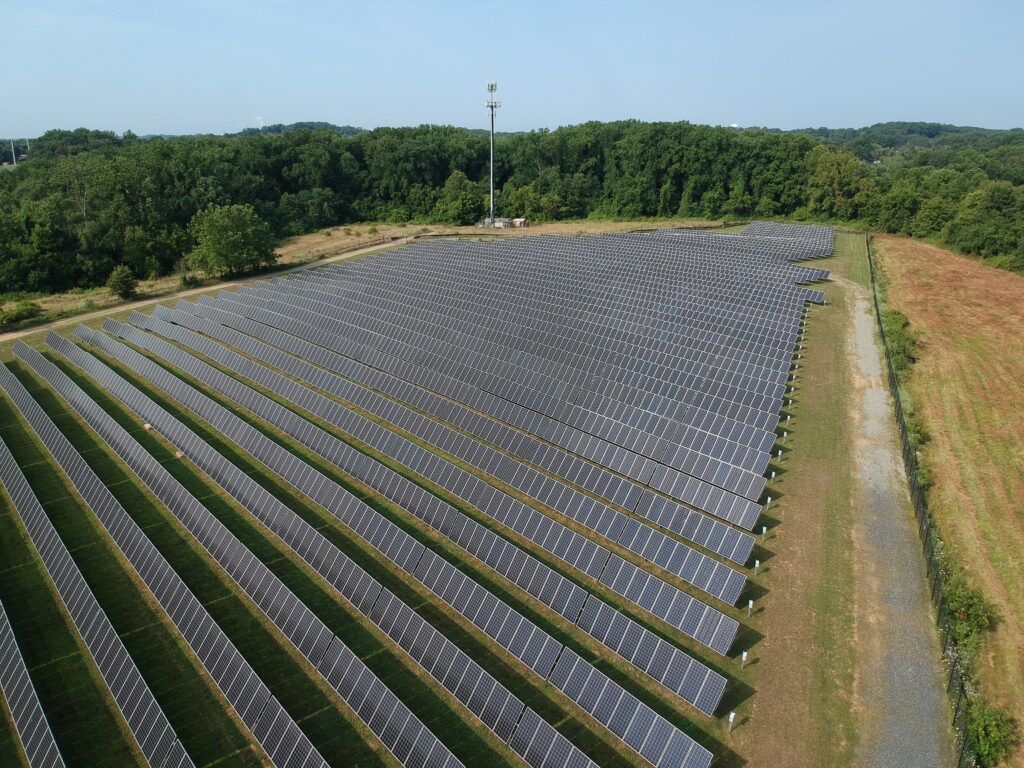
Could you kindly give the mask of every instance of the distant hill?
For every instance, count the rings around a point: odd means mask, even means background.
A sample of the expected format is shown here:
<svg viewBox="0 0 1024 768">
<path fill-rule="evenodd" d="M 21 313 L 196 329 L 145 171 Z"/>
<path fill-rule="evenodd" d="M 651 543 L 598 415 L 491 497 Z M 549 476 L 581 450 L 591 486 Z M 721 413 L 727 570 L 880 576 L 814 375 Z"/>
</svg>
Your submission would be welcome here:
<svg viewBox="0 0 1024 768">
<path fill-rule="evenodd" d="M 350 126 L 338 126 L 328 122 L 314 121 L 305 121 L 288 124 L 275 124 L 256 128 L 250 127 L 236 133 L 224 135 L 231 136 L 280 135 L 299 130 L 324 130 L 344 136 L 353 136 L 364 131 L 366 129 Z"/>
<path fill-rule="evenodd" d="M 893 155 L 906 155 L 920 149 L 944 149 L 957 150 L 972 147 L 983 151 L 1007 145 L 1024 146 L 1024 129 L 1019 128 L 1004 130 L 921 122 L 887 122 L 861 128 L 834 129 L 830 128 L 813 128 L 801 129 L 793 132 L 807 134 L 840 145 L 866 161 L 884 160 Z"/>
</svg>

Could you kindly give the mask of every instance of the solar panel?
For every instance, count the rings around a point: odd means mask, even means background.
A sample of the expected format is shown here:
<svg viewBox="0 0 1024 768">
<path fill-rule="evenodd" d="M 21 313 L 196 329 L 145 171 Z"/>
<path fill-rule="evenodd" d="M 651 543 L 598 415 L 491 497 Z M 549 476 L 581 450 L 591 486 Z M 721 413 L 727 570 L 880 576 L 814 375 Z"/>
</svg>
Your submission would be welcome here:
<svg viewBox="0 0 1024 768">
<path fill-rule="evenodd" d="M 605 568 L 611 554 L 606 549 L 505 494 L 491 489 L 492 495 L 486 497 L 485 482 L 418 446 L 328 399 L 309 391 L 269 370 L 235 355 L 235 368 L 238 373 L 273 388 L 277 379 L 277 391 L 321 418 L 351 434 L 478 507 L 482 511 L 534 541 L 569 564 L 596 578 Z M 738 628 L 738 622 L 655 577 L 649 578 L 677 597 L 672 610 L 658 611 L 655 615 L 722 654 L 727 652 Z M 111 322 L 105 326 L 161 352 L 168 360 L 193 372 L 205 372 L 205 381 L 224 390 L 234 401 L 245 405 L 287 432 L 302 439 L 295 417 L 270 401 L 254 404 L 263 397 L 205 366 L 163 342 L 159 343 Z M 682 621 L 684 614 L 678 606 L 701 605 L 708 620 L 699 625 Z M 111 346 L 99 335 L 84 329 L 80 334 L 111 350 Z M 335 441 L 333 456 L 346 449 L 339 441 Z M 133 358 L 132 366 L 146 366 L 146 360 Z M 712 625 L 712 616 L 717 619 L 714 633 L 705 630 Z M 152 376 L 166 379 L 155 367 Z M 213 353 L 218 353 L 196 340 L 196 344 Z M 330 437 L 321 434 L 317 439 L 322 442 Z"/>
<path fill-rule="evenodd" d="M 0 693 L 7 702 L 24 753 L 30 768 L 63 768 L 64 762 L 40 703 L 4 607 L 0 602 Z"/>
<path fill-rule="evenodd" d="M 70 480 L 80 495 L 99 520 L 127 560 L 165 611 L 245 725 L 252 730 L 267 713 L 266 706 L 270 692 L 202 605 L 156 548 L 14 375 L 5 366 L 0 366 L 0 386 Z M 315 751 L 303 736 L 296 741 L 296 748 L 303 747 L 306 765 L 323 764 L 322 760 L 314 761 Z"/>
<path fill-rule="evenodd" d="M 177 766 L 194 766 L 181 747 L 177 736 L 148 686 L 53 526 L 5 443 L 0 438 L 0 482 L 7 491 L 33 545 L 106 684 L 130 731 L 147 760 L 154 765 L 164 765 L 171 756 L 178 757 L 173 764 Z"/>
<path fill-rule="evenodd" d="M 739 573 L 577 491 L 555 481 L 531 467 L 514 461 L 486 445 L 476 442 L 405 407 L 360 388 L 326 371 L 316 371 L 296 358 L 280 353 L 271 358 L 276 365 L 308 383 L 317 382 L 322 389 L 357 405 L 477 467 L 498 474 L 497 468 L 508 465 L 501 478 L 511 485 L 647 559 L 655 549 L 659 554 L 659 565 L 700 589 L 731 604 L 735 603 L 745 584 L 745 578 Z M 135 324 L 158 332 L 202 353 L 230 370 L 271 390 L 367 442 L 387 434 L 384 430 L 340 405 L 205 338 L 157 319 L 135 314 L 132 319 Z M 207 369 L 189 365 L 188 359 L 165 345 L 156 350 L 145 338 L 137 335 L 132 339 L 155 352 L 172 355 L 175 364 L 202 378 Z M 222 391 L 239 388 L 232 379 L 221 375 L 216 378 Z M 111 322 L 104 327 L 122 337 L 131 332 Z M 469 481 L 464 479 L 461 488 L 452 490 L 463 499 Z M 623 533 L 628 526 L 632 534 L 627 538 Z M 218 386 L 206 375 L 205 383 Z"/>
<path fill-rule="evenodd" d="M 36 351 L 20 342 L 13 351 L 43 378 L 83 417 L 212 556 L 225 571 L 329 682 L 335 682 L 325 673 L 324 663 L 337 661 L 337 655 L 328 655 L 332 648 L 343 647 L 343 643 L 256 557 L 122 428 L 64 374 Z M 275 739 L 272 745 L 264 745 L 275 764 L 303 748 L 305 738 L 300 729 L 291 727 L 287 714 L 272 697 L 252 727 L 258 740 Z M 420 734 L 416 743 L 423 742 L 423 748 L 413 750 L 403 765 L 427 768 L 451 768 L 462 764 L 409 712 L 406 728 Z M 108 390 L 114 385 L 116 376 L 96 360 L 62 337 L 51 333 L 46 344 L 89 373 L 100 373 L 98 380 Z M 380 682 L 362 661 L 352 655 L 347 666 L 359 671 L 363 687 L 353 692 L 335 688 L 346 701 Z M 395 699 L 393 707 L 407 712 L 405 705 Z M 391 750 L 397 742 L 384 745 Z"/>
<path fill-rule="evenodd" d="M 543 678 L 549 674 L 563 647 L 560 643 L 437 555 L 421 547 L 413 574 L 428 588 Z M 336 485 L 322 497 L 307 484 L 310 477 L 319 476 L 313 489 L 334 485 L 330 481 L 195 390 L 191 390 L 194 397 L 184 401 L 192 410 L 208 418 L 219 431 L 262 460 L 270 468 L 302 489 L 379 549 L 390 540 L 380 537 L 380 529 L 394 529 L 394 540 L 408 536 Z M 173 442 L 188 451 L 187 443 L 178 435 L 190 431 L 99 363 L 57 336 L 47 341 L 55 345 L 63 341 L 74 362 L 101 379 L 106 387 Z M 159 370 L 139 355 L 81 325 L 76 332 L 80 337 L 95 341 L 108 350 L 116 350 L 149 380 L 170 394 L 188 389 L 165 370 Z M 221 457 L 204 470 L 214 476 L 230 464 Z M 304 485 L 295 484 L 295 466 L 306 472 Z M 345 497 L 348 505 L 343 511 L 337 505 L 338 497 Z M 202 466 L 202 455 L 193 450 L 194 459 Z M 609 679 L 608 685 L 619 687 Z"/>
</svg>

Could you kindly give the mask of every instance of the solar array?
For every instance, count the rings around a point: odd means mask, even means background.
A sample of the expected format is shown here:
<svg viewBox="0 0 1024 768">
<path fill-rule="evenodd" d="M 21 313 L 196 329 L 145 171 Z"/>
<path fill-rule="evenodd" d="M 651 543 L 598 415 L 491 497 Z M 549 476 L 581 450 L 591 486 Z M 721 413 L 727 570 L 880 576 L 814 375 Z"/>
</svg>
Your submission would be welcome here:
<svg viewBox="0 0 1024 768">
<path fill-rule="evenodd" d="M 725 679 L 627 617 L 501 537 L 468 518 L 442 500 L 236 380 L 159 339 L 110 320 L 103 328 L 153 353 L 256 414 L 399 505 L 566 618 L 579 624 L 582 628 L 706 714 L 713 714 L 725 686 Z M 83 331 L 82 337 L 139 371 L 163 381 L 160 371 L 148 361 L 114 344 L 101 335 Z M 628 637 L 637 641 L 636 645 L 607 642 L 586 619 L 599 614 L 628 628 Z M 213 408 L 177 383 L 167 392 L 199 413 L 209 413 Z M 179 330 L 148 318 L 175 339 Z M 307 390 L 302 398 L 307 401 L 318 396 Z M 139 314 L 135 320 L 147 320 Z M 265 383 L 271 374 L 261 377 Z"/>
<path fill-rule="evenodd" d="M 829 227 L 773 222 L 758 221 L 750 224 L 741 231 L 741 236 L 749 236 L 787 240 L 795 243 L 794 253 L 806 254 L 802 256 L 789 256 L 790 260 L 797 258 L 810 258 L 827 256 L 834 250 L 834 230 Z M 811 252 L 807 253 L 806 248 L 810 248 Z"/>
<path fill-rule="evenodd" d="M 658 768 L 708 768 L 712 753 L 643 700 L 665 690 L 693 716 L 715 716 L 729 684 L 713 662 L 730 653 L 742 626 L 735 605 L 744 598 L 776 432 L 808 303 L 825 301 L 813 285 L 829 272 L 794 262 L 830 254 L 835 236 L 826 228 L 758 222 L 735 234 L 674 230 L 595 237 L 527 237 L 492 242 L 434 241 L 239 288 L 104 324 L 103 332 L 79 326 L 74 336 L 103 357 L 52 333 L 45 343 L 151 427 L 371 625 L 380 642 L 452 696 L 460 718 L 473 718 L 533 768 L 592 768 L 588 744 L 572 740 L 510 690 L 507 675 L 518 675 L 615 738 L 630 755 Z M 19 342 L 14 352 L 99 435 L 403 766 L 461 766 L 437 728 L 432 733 L 314 612 L 102 408 L 41 353 Z M 320 754 L 173 569 L 12 373 L 0 365 L 0 384 L 275 765 L 326 766 Z M 262 486 L 260 473 L 245 472 L 160 404 L 174 404 L 280 480 L 377 555 L 377 563 L 430 596 L 424 605 L 410 603 L 357 563 L 305 516 Z M 153 765 L 190 765 L 179 742 L 140 679 L 128 699 L 114 697 L 129 719 L 146 710 L 133 731 Z M 74 564 L 19 471 L 3 449 L 0 475 L 37 547 Z M 302 456 L 313 455 L 392 505 L 383 514 Z M 8 685 L 4 673 L 20 656 L 0 625 L 0 684 L 25 694 L 27 675 Z M 105 653 L 100 669 L 108 681 L 137 671 L 121 645 L 121 655 Z M 514 662 L 496 677 L 476 657 L 479 642 Z M 626 677 L 615 678 L 594 663 L 597 647 L 612 652 Z M 118 367 L 144 379 L 153 396 L 130 384 Z M 457 635 L 439 617 L 446 611 L 466 625 Z M 102 623 L 71 611 L 80 629 Z M 469 632 L 477 646 L 463 648 L 454 640 Z M 34 734 L 46 722 L 36 700 Z M 561 627 L 555 636 L 531 612 Z"/>
<path fill-rule="evenodd" d="M 381 553 L 419 581 L 542 678 L 548 679 L 563 650 L 563 645 L 455 567 L 327 478 L 191 387 L 186 387 L 172 375 L 123 346 L 81 326 L 77 332 L 82 339 L 95 341 L 201 417 L 286 480 L 315 500 Z M 262 511 L 250 502 L 259 492 L 258 488 L 242 494 L 218 478 L 234 468 L 238 485 L 253 482 L 219 455 L 210 461 L 210 448 L 165 411 L 109 372 L 105 367 L 60 337 L 50 337 L 67 357 L 87 371 L 194 460 L 258 517 Z M 710 754 L 596 669 L 594 674 L 619 695 L 623 706 L 650 713 L 650 728 L 658 727 L 673 744 L 668 756 L 680 751 L 693 757 L 689 765 L 703 765 L 710 761 Z M 290 520 L 267 524 L 288 542 L 298 521 Z M 289 510 L 263 491 L 262 509 L 278 506 L 281 516 L 290 516 Z M 360 580 L 361 588 L 366 589 L 366 580 Z"/>
<path fill-rule="evenodd" d="M 38 698 L 3 604 L 0 602 L 0 694 L 6 701 L 17 731 L 22 748 L 30 768 L 63 768 L 64 763 Z"/>
<path fill-rule="evenodd" d="M 110 535 L 119 549 L 175 625 L 241 720 L 277 765 L 303 766 L 309 768 L 327 765 L 272 696 L 270 691 L 198 600 L 125 510 L 14 375 L 5 366 L 0 366 L 0 386 L 70 480 L 79 494 Z M 54 369 L 46 369 L 50 382 L 61 391 L 70 391 L 74 385 L 54 373 Z M 282 728 L 287 736 L 272 744 L 268 738 Z M 82 393 L 80 400 L 87 409 Z"/>
<path fill-rule="evenodd" d="M 194 765 L 121 640 L 49 519 L 5 442 L 0 439 L 0 482 L 6 490 L 40 559 L 145 759 L 152 765 L 180 768 Z"/>
<path fill-rule="evenodd" d="M 317 670 L 404 765 L 431 768 L 453 768 L 462 764 L 422 725 L 370 670 L 247 548 L 132 437 L 65 375 L 35 350 L 19 342 L 14 353 L 41 376 L 97 431 L 140 479 L 156 495 L 307 660 Z M 276 716 L 260 718 L 254 731 L 259 743 L 269 742 L 268 754 L 276 764 L 302 766 L 312 747 L 303 733 L 280 706 L 275 704 Z M 47 343 L 73 363 L 88 365 L 89 356 L 64 338 L 51 333 Z M 405 723 L 401 729 L 389 732 L 384 727 L 393 722 Z M 304 760 L 293 761 L 295 752 L 302 752 Z M 313 765 L 326 764 L 317 754 Z"/>
</svg>

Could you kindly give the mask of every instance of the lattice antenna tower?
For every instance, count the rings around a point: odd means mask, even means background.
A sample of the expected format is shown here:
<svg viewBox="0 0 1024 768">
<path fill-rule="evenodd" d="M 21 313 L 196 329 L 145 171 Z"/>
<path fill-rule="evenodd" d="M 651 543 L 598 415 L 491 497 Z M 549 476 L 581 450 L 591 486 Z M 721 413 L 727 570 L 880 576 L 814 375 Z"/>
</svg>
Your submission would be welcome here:
<svg viewBox="0 0 1024 768">
<path fill-rule="evenodd" d="M 494 170 L 494 135 L 495 111 L 501 106 L 501 102 L 493 98 L 497 88 L 497 81 L 491 81 L 487 83 L 487 90 L 490 95 L 486 105 L 490 113 L 490 212 L 489 225 L 494 228 L 495 222 Z"/>
</svg>

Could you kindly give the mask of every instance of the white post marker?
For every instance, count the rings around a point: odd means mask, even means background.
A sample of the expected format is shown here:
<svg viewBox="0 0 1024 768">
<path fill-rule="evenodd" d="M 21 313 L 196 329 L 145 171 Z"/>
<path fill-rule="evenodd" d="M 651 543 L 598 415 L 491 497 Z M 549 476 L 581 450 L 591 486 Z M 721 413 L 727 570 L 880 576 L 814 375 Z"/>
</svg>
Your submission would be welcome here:
<svg viewBox="0 0 1024 768">
<path fill-rule="evenodd" d="M 751 616 L 753 604 L 754 603 L 753 599 L 748 599 L 748 618 Z"/>
<path fill-rule="evenodd" d="M 761 540 L 763 544 L 765 538 L 766 532 L 767 529 L 765 525 L 762 525 Z"/>
<path fill-rule="evenodd" d="M 728 718 L 728 729 L 730 733 L 733 728 L 735 716 L 735 711 L 729 713 Z"/>
<path fill-rule="evenodd" d="M 772 470 L 770 479 L 774 480 L 776 475 L 776 471 L 774 470 Z"/>
<path fill-rule="evenodd" d="M 741 655 L 741 668 L 742 670 L 745 666 L 746 661 L 747 659 L 747 655 L 748 655 L 747 651 L 743 651 Z"/>
<path fill-rule="evenodd" d="M 759 569 L 760 563 L 759 559 L 755 559 L 755 565 L 754 569 L 755 571 L 755 575 L 757 575 Z"/>
<path fill-rule="evenodd" d="M 767 501 L 765 505 L 766 509 L 771 503 L 772 498 L 770 495 L 767 497 Z"/>
</svg>

